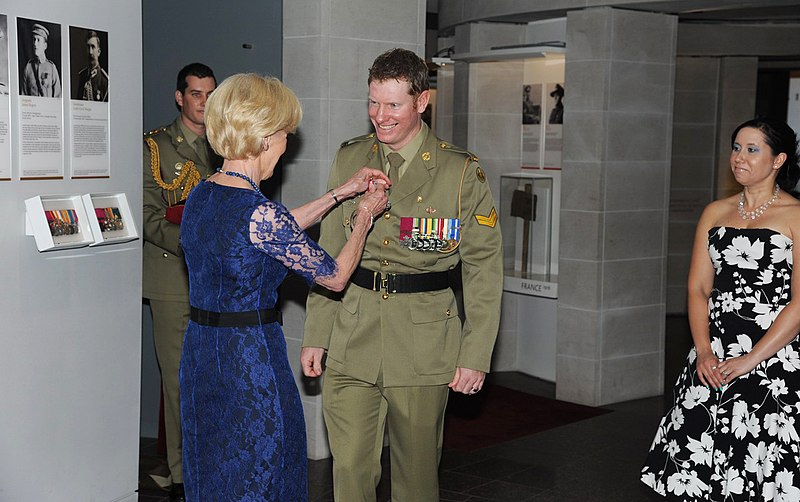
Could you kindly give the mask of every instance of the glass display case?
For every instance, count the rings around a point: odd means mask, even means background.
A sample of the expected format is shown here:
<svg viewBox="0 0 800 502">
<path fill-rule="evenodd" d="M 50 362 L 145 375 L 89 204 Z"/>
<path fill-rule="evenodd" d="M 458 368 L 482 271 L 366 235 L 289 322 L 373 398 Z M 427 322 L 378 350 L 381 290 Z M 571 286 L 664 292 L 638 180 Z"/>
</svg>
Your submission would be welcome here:
<svg viewBox="0 0 800 502">
<path fill-rule="evenodd" d="M 545 175 L 520 172 L 501 175 L 500 200 L 500 219 L 503 236 L 504 252 L 504 290 L 538 296 L 557 298 L 557 244 L 554 240 L 553 228 L 555 191 L 553 177 Z"/>
</svg>

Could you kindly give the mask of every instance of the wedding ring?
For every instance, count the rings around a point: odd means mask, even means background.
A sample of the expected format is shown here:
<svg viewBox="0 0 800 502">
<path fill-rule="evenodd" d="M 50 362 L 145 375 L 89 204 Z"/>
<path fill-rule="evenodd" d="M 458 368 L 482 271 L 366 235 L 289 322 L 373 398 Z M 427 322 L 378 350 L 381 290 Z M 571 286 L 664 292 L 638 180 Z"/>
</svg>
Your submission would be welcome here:
<svg viewBox="0 0 800 502">
<path fill-rule="evenodd" d="M 478 392 L 479 390 L 480 389 L 474 387 L 471 389 L 471 393 L 474 394 Z"/>
<path fill-rule="evenodd" d="M 717 366 L 712 366 L 711 370 L 712 369 L 713 370 L 717 369 Z"/>
</svg>

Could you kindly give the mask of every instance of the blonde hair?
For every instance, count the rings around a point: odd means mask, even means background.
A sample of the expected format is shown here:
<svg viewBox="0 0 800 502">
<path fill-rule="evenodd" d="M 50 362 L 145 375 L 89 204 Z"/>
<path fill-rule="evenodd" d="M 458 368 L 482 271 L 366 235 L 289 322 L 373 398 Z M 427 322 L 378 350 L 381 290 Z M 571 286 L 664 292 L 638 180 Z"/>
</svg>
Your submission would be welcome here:
<svg viewBox="0 0 800 502">
<path fill-rule="evenodd" d="M 257 157 L 261 152 L 263 139 L 281 130 L 294 133 L 302 117 L 302 111 L 298 100 L 294 92 L 276 78 L 250 73 L 233 75 L 224 80 L 213 92 L 206 103 L 205 112 L 206 135 L 212 148 L 225 159 L 240 160 Z"/>
</svg>

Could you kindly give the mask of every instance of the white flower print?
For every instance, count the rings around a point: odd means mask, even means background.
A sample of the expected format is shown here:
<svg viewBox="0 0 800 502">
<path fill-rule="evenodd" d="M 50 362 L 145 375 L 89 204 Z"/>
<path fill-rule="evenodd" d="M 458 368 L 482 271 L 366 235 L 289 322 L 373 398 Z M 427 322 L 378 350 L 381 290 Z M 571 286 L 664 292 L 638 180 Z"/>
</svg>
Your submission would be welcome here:
<svg viewBox="0 0 800 502">
<path fill-rule="evenodd" d="M 772 413 L 765 416 L 764 426 L 770 436 L 777 436 L 779 440 L 786 444 L 799 441 L 800 439 L 794 426 L 795 421 L 794 417 L 788 416 L 783 413 Z"/>
<path fill-rule="evenodd" d="M 642 479 L 658 493 L 679 500 L 698 502 L 713 500 L 723 502 L 800 502 L 800 334 L 782 348 L 756 365 L 753 370 L 739 376 L 721 389 L 710 389 L 701 383 L 696 349 L 692 348 L 674 389 L 675 402 L 662 419 L 642 473 Z M 708 302 L 708 335 L 714 355 L 721 360 L 748 356 L 791 299 L 792 263 L 792 241 L 777 232 L 766 228 L 715 228 L 708 235 L 708 253 L 715 270 L 712 289 Z"/>
<path fill-rule="evenodd" d="M 684 422 L 684 416 L 682 408 L 678 407 L 674 407 L 672 411 L 671 416 L 670 424 L 674 430 L 678 430 Z"/>
<path fill-rule="evenodd" d="M 764 243 L 758 239 L 751 243 L 747 237 L 741 236 L 737 236 L 732 239 L 731 244 L 722 253 L 727 264 L 736 266 L 742 269 L 758 269 L 758 261 L 764 256 Z"/>
<path fill-rule="evenodd" d="M 765 330 L 769 328 L 776 317 L 783 309 L 785 305 L 778 305 L 770 303 L 762 303 L 760 300 L 762 296 L 760 293 L 757 293 L 754 302 L 753 310 L 757 315 L 755 321 L 761 328 Z"/>
<path fill-rule="evenodd" d="M 772 269 L 765 269 L 759 272 L 759 280 L 753 283 L 759 285 L 767 285 L 772 283 L 774 273 Z"/>
<path fill-rule="evenodd" d="M 648 472 L 643 474 L 641 478 L 642 482 L 654 489 L 658 494 L 665 495 L 664 487 L 663 483 L 660 478 L 655 478 L 655 473 Z"/>
<path fill-rule="evenodd" d="M 737 439 L 742 439 L 746 436 L 748 432 L 754 437 L 758 436 L 759 429 L 758 416 L 750 415 L 748 411 L 748 404 L 744 401 L 740 400 L 735 402 L 733 405 L 733 415 L 731 427 L 732 431 Z"/>
<path fill-rule="evenodd" d="M 744 485 L 744 480 L 737 469 L 731 467 L 727 469 L 725 479 L 723 482 L 723 493 L 726 497 L 731 494 L 741 495 L 743 493 Z"/>
<path fill-rule="evenodd" d="M 800 369 L 800 353 L 791 345 L 787 345 L 778 351 L 776 355 L 777 358 L 782 364 L 783 369 L 788 372 L 793 372 Z"/>
<path fill-rule="evenodd" d="M 774 247 L 770 253 L 771 262 L 774 264 L 780 263 L 782 261 L 786 261 L 789 266 L 793 265 L 792 247 L 793 243 L 789 238 L 781 234 L 775 234 L 770 237 L 770 242 Z"/>
<path fill-rule="evenodd" d="M 752 341 L 747 335 L 741 334 L 736 337 L 738 343 L 733 343 L 729 345 L 728 354 L 732 357 L 737 357 L 749 353 L 752 349 Z"/>
<path fill-rule="evenodd" d="M 711 341 L 711 345 L 712 351 L 715 355 L 721 356 L 725 353 L 724 348 L 722 341 L 719 337 L 713 337 Z"/>
<path fill-rule="evenodd" d="M 710 435 L 704 432 L 701 436 L 700 440 L 698 441 L 690 437 L 688 438 L 687 449 L 693 452 L 690 456 L 691 461 L 697 464 L 702 464 L 711 465 L 713 445 L 713 441 Z"/>
<path fill-rule="evenodd" d="M 704 492 L 708 491 L 708 485 L 699 479 L 695 471 L 688 471 L 682 470 L 669 476 L 667 480 L 667 489 L 672 493 L 678 496 L 685 494 L 691 497 L 695 497 L 700 495 Z"/>
<path fill-rule="evenodd" d="M 776 398 L 781 395 L 788 394 L 788 389 L 784 380 L 780 378 L 775 378 L 770 381 L 768 387 L 772 393 Z"/>
<path fill-rule="evenodd" d="M 785 469 L 776 474 L 774 483 L 770 482 L 764 483 L 762 494 L 764 501 L 789 502 L 796 502 L 800 501 L 800 488 L 794 486 L 793 478 L 794 474 Z"/>
<path fill-rule="evenodd" d="M 740 299 L 734 297 L 731 292 L 724 292 L 719 297 L 719 301 L 723 312 L 727 312 L 738 311 L 741 307 L 742 303 Z"/>
<path fill-rule="evenodd" d="M 718 250 L 711 244 L 708 249 L 708 253 L 716 274 L 719 274 L 722 264 L 721 256 Z"/>
<path fill-rule="evenodd" d="M 665 449 L 669 454 L 674 456 L 675 455 L 680 451 L 680 448 L 676 440 L 671 440 L 668 444 L 668 445 Z"/>
<path fill-rule="evenodd" d="M 763 482 L 764 477 L 771 477 L 773 469 L 773 462 L 768 454 L 768 449 L 764 441 L 760 441 L 757 445 L 752 443 L 748 444 L 748 453 L 745 459 L 745 468 L 747 472 L 751 472 L 756 474 L 759 483 Z"/>
<path fill-rule="evenodd" d="M 706 402 L 710 396 L 710 390 L 704 386 L 698 385 L 689 388 L 685 396 L 682 404 L 685 408 L 690 409 L 694 408 L 698 404 Z"/>
</svg>

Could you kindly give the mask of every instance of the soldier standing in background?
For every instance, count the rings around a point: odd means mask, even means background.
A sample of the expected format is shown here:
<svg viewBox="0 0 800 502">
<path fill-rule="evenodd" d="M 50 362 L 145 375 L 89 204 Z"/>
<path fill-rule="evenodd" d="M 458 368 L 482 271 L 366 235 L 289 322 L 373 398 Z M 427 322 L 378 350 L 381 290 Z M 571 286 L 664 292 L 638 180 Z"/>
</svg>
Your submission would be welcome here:
<svg viewBox="0 0 800 502">
<path fill-rule="evenodd" d="M 149 299 L 153 318 L 153 333 L 162 380 L 168 463 L 171 477 L 170 501 L 184 501 L 182 472 L 180 402 L 178 374 L 184 334 L 189 320 L 190 307 L 188 299 L 188 274 L 180 243 L 180 222 L 183 201 L 198 183 L 212 174 L 222 161 L 209 147 L 205 135 L 204 113 L 206 100 L 217 85 L 212 69 L 202 63 L 191 63 L 178 72 L 175 99 L 181 114 L 170 125 L 145 134 L 143 177 L 143 217 L 144 221 L 143 278 L 143 297 Z"/>
</svg>

